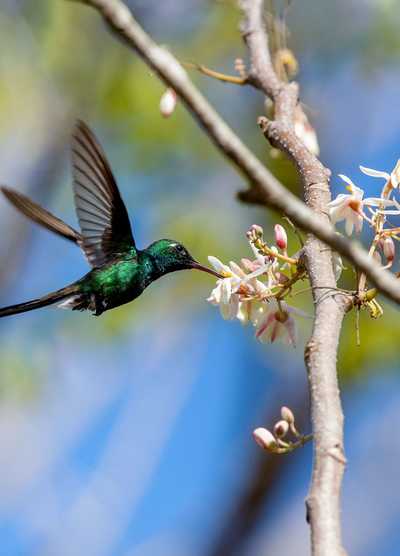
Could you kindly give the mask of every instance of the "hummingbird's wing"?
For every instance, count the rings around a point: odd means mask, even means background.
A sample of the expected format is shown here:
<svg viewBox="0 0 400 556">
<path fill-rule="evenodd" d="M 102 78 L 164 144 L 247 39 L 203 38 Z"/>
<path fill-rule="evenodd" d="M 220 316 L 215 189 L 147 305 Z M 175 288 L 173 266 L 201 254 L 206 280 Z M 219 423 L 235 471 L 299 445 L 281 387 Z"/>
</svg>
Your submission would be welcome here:
<svg viewBox="0 0 400 556">
<path fill-rule="evenodd" d="M 109 164 L 103 151 L 92 132 L 82 121 L 78 121 L 72 139 L 73 182 L 76 210 L 81 230 L 82 238 L 81 245 L 92 267 L 99 267 L 114 259 L 117 255 L 129 252 L 135 252 L 135 243 L 133 238 L 127 210 L 123 202 Z"/>
<path fill-rule="evenodd" d="M 79 244 L 81 237 L 79 233 L 70 226 L 30 199 L 26 196 L 8 187 L 1 186 L 0 189 L 9 202 L 17 209 L 27 217 L 47 229 L 69 240 Z"/>
</svg>

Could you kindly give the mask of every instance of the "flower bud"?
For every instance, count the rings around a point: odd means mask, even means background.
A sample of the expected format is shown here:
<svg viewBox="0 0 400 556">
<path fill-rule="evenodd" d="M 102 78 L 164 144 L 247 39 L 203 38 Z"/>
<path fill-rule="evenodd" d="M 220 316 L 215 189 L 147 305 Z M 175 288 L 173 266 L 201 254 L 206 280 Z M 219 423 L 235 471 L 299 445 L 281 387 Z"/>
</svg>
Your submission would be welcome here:
<svg viewBox="0 0 400 556">
<path fill-rule="evenodd" d="M 278 445 L 275 438 L 269 430 L 260 427 L 253 431 L 253 436 L 258 445 L 264 449 L 273 452 L 278 448 Z"/>
<path fill-rule="evenodd" d="M 248 232 L 251 236 L 257 238 L 261 238 L 263 235 L 263 228 L 260 226 L 256 224 L 254 224 L 249 228 Z"/>
<path fill-rule="evenodd" d="M 175 109 L 177 102 L 177 96 L 175 92 L 172 88 L 168 88 L 161 97 L 159 106 L 160 110 L 162 116 L 166 118 L 172 115 Z"/>
<path fill-rule="evenodd" d="M 285 420 L 280 420 L 275 424 L 274 428 L 274 432 L 275 436 L 279 438 L 283 438 L 288 433 L 289 427 L 289 423 Z"/>
<path fill-rule="evenodd" d="M 289 407 L 284 406 L 282 407 L 281 408 L 281 415 L 282 419 L 288 423 L 289 425 L 294 424 L 295 420 L 293 412 L 288 408 Z"/>
<path fill-rule="evenodd" d="M 395 247 L 393 239 L 390 237 L 385 237 L 383 240 L 383 252 L 388 262 L 394 261 L 393 260 L 395 256 Z"/>
<path fill-rule="evenodd" d="M 287 235 L 285 229 L 280 224 L 276 224 L 274 228 L 275 236 L 275 242 L 278 247 L 283 250 L 287 249 Z"/>
</svg>

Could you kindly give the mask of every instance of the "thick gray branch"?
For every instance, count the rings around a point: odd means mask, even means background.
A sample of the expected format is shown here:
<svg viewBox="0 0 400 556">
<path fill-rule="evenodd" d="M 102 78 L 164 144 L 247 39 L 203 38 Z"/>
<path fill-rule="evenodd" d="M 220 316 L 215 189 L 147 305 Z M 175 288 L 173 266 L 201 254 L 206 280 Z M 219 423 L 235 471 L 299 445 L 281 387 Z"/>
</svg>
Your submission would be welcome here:
<svg viewBox="0 0 400 556">
<path fill-rule="evenodd" d="M 285 213 L 299 228 L 312 233 L 346 258 L 356 267 L 365 273 L 372 284 L 394 301 L 400 302 L 400 285 L 390 273 L 373 264 L 366 251 L 356 243 L 338 235 L 333 226 L 324 218 L 314 212 L 294 195 L 283 187 L 281 183 L 274 177 L 244 144 L 217 113 L 193 84 L 179 62 L 166 50 L 158 46 L 144 31 L 136 21 L 130 11 L 121 0 L 78 0 L 97 9 L 102 15 L 109 27 L 127 42 L 160 77 L 168 86 L 172 87 L 200 125 L 219 149 L 248 180 L 252 190 L 251 196 L 281 213 Z M 314 187 L 320 186 L 315 182 Z"/>
<path fill-rule="evenodd" d="M 345 295 L 327 295 L 323 287 L 335 288 L 336 284 L 332 266 L 332 252 L 314 235 L 309 234 L 305 249 L 305 257 L 315 304 L 315 314 L 312 334 L 305 351 L 305 358 L 308 374 L 311 402 L 311 411 L 314 439 L 314 459 L 311 485 L 307 503 L 307 514 L 311 529 L 312 555 L 317 556 L 342 556 L 344 552 L 341 541 L 340 494 L 345 461 L 343 446 L 343 418 L 337 377 L 336 362 L 339 337 L 347 302 Z M 302 179 L 306 204 L 329 226 L 327 211 L 330 199 L 329 178 L 330 173 L 304 145 L 294 132 L 294 123 L 298 89 L 297 85 L 279 82 L 272 65 L 268 45 L 268 39 L 263 22 L 263 0 L 242 0 L 241 4 L 245 17 L 243 28 L 247 31 L 244 36 L 249 48 L 252 66 L 251 73 L 257 85 L 273 100 L 275 119 L 271 122 L 264 118 L 259 121 L 260 127 L 271 144 L 283 151 L 295 164 Z"/>
</svg>

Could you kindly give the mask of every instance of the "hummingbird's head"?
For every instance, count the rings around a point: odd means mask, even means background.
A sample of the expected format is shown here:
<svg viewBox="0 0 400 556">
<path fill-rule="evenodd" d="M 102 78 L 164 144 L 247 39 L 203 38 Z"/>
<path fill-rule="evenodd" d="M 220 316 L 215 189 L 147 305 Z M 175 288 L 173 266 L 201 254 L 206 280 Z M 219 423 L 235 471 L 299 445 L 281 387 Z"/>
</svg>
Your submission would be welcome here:
<svg viewBox="0 0 400 556">
<path fill-rule="evenodd" d="M 180 243 L 174 240 L 164 239 L 155 242 L 146 249 L 147 254 L 151 256 L 158 271 L 163 274 L 180 270 L 191 269 L 195 269 L 203 271 L 213 275 L 218 278 L 222 278 L 222 276 L 213 270 L 200 264 L 193 258 L 185 247 Z"/>
</svg>

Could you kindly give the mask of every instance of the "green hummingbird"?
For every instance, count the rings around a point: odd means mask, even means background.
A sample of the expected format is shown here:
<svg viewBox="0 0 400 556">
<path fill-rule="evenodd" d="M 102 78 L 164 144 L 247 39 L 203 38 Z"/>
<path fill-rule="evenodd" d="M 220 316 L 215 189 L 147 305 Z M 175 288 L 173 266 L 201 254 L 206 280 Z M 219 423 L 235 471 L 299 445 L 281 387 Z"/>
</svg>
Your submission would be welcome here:
<svg viewBox="0 0 400 556">
<path fill-rule="evenodd" d="M 188 269 L 197 269 L 221 278 L 221 275 L 197 262 L 183 245 L 176 240 L 164 239 L 156 241 L 143 250 L 137 249 L 132 233 L 127 211 L 119 191 L 110 166 L 103 150 L 94 135 L 85 123 L 78 121 L 72 136 L 72 156 L 74 197 L 76 210 L 81 232 L 77 231 L 25 196 L 7 187 L 1 187 L 1 191 L 10 202 L 27 217 L 51 231 L 78 245 L 82 250 L 92 268 L 86 275 L 72 284 L 34 300 L 0 308 L 0 317 L 12 315 L 59 303 L 59 307 L 82 311 L 88 310 L 98 317 L 104 312 L 134 300 L 153 282 L 168 273 Z"/>
</svg>

